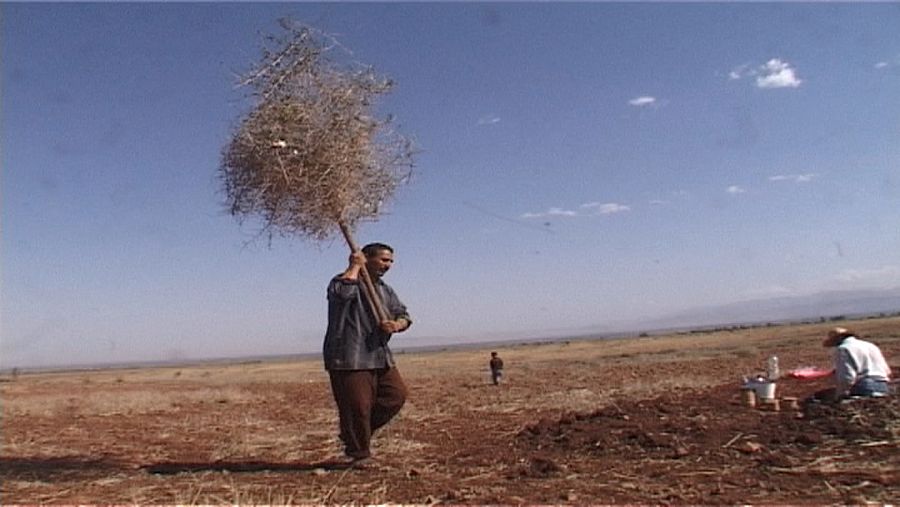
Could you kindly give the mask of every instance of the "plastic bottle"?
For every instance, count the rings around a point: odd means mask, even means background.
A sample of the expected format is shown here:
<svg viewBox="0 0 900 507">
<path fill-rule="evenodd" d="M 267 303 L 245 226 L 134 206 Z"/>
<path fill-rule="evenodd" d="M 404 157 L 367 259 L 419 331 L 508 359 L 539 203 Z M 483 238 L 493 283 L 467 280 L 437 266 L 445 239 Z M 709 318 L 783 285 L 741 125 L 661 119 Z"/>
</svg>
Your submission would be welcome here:
<svg viewBox="0 0 900 507">
<path fill-rule="evenodd" d="M 773 381 L 779 378 L 780 374 L 779 365 L 777 356 L 773 355 L 767 359 L 766 367 L 767 375 L 768 379 Z"/>
</svg>

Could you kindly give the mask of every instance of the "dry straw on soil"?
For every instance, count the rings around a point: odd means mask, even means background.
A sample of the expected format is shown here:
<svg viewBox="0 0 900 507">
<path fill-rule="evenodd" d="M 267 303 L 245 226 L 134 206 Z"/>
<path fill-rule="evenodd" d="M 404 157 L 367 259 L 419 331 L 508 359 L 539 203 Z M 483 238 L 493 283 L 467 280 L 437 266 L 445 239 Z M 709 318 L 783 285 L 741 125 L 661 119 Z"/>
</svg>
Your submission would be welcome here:
<svg viewBox="0 0 900 507">
<path fill-rule="evenodd" d="M 283 33 L 265 38 L 261 60 L 238 84 L 250 88 L 254 106 L 245 116 L 224 150 L 220 172 L 230 212 L 241 221 L 249 217 L 262 218 L 264 234 L 288 236 L 298 234 L 319 242 L 332 237 L 340 224 L 351 228 L 360 221 L 376 219 L 399 185 L 409 180 L 412 165 L 413 149 L 411 141 L 393 130 L 392 118 L 377 118 L 372 110 L 376 99 L 393 88 L 390 80 L 376 74 L 372 68 L 347 61 L 348 53 L 333 39 L 316 30 L 288 20 L 282 20 Z"/>
</svg>

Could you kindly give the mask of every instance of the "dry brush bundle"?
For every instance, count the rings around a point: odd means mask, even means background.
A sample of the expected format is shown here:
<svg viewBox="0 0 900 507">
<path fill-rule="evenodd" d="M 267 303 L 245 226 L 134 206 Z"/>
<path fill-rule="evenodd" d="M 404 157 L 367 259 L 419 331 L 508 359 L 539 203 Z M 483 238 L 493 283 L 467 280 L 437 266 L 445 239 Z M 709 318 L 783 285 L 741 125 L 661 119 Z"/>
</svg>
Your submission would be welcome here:
<svg viewBox="0 0 900 507">
<path fill-rule="evenodd" d="M 283 33 L 265 37 L 261 59 L 239 83 L 251 90 L 254 106 L 243 118 L 224 151 L 220 171 L 229 210 L 239 221 L 252 217 L 262 219 L 264 233 L 286 236 L 299 235 L 315 241 L 324 241 L 340 230 L 353 250 L 357 249 L 350 232 L 360 221 L 377 219 L 399 185 L 408 181 L 413 163 L 413 144 L 393 129 L 392 117 L 378 118 L 373 111 L 375 99 L 391 90 L 393 82 L 376 74 L 372 68 L 331 57 L 337 53 L 346 57 L 348 53 L 330 37 L 309 27 L 282 19 Z"/>
</svg>

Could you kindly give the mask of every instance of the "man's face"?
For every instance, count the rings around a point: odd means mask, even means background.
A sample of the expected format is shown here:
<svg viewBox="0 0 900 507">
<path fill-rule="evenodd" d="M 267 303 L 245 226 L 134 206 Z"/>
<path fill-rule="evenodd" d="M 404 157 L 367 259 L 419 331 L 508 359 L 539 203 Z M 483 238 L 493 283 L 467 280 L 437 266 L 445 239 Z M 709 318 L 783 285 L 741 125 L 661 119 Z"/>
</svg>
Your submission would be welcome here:
<svg viewBox="0 0 900 507">
<path fill-rule="evenodd" d="M 377 251 L 376 253 L 370 256 L 367 256 L 367 261 L 366 265 L 369 272 L 374 275 L 380 277 L 384 275 L 391 267 L 394 261 L 393 254 L 391 251 L 382 249 Z"/>
</svg>

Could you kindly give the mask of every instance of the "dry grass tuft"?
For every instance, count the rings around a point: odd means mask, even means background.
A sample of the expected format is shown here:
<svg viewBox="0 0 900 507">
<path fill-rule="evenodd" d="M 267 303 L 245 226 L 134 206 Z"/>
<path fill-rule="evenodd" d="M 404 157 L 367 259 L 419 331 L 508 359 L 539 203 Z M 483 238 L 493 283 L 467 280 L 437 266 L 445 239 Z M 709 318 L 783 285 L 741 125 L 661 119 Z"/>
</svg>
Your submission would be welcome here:
<svg viewBox="0 0 900 507">
<path fill-rule="evenodd" d="M 333 38 L 289 20 L 282 20 L 283 33 L 265 38 L 260 62 L 239 83 L 250 88 L 255 105 L 243 120 L 224 151 L 220 172 L 230 212 L 240 220 L 250 216 L 263 218 L 263 232 L 285 235 L 299 234 L 315 240 L 325 240 L 332 236 L 338 224 L 352 226 L 362 220 L 375 219 L 398 186 L 408 180 L 412 165 L 412 142 L 392 129 L 392 118 L 379 119 L 370 111 L 378 97 L 389 92 L 393 84 L 389 79 L 376 74 L 372 68 L 331 58 L 340 47 Z"/>
</svg>

